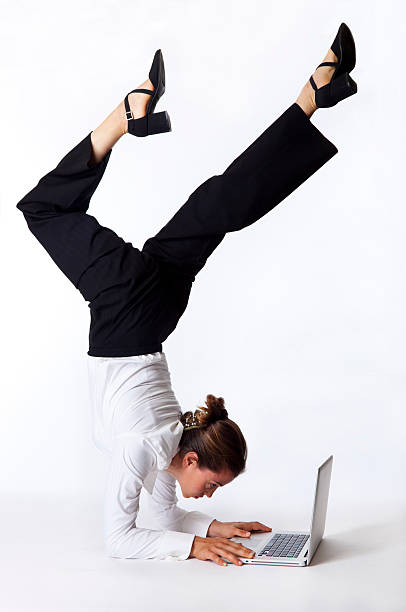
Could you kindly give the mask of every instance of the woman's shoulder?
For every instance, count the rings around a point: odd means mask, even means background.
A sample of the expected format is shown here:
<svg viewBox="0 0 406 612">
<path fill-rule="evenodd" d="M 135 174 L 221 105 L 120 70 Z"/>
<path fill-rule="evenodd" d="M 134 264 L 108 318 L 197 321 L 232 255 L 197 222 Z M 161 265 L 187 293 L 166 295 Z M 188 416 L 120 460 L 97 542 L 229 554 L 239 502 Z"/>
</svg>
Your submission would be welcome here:
<svg viewBox="0 0 406 612">
<path fill-rule="evenodd" d="M 112 446 L 112 454 L 120 461 L 126 465 L 129 470 L 133 472 L 142 479 L 147 474 L 151 471 L 157 468 L 157 458 L 153 448 L 145 437 L 136 433 L 126 432 L 114 436 Z"/>
<path fill-rule="evenodd" d="M 123 469 L 137 481 L 139 487 L 144 486 L 150 494 L 151 493 L 158 473 L 167 468 L 177 450 L 178 440 L 178 436 L 148 436 L 148 434 L 127 433 L 115 436 L 113 443 L 113 460 L 117 469 L 121 471 Z"/>
</svg>

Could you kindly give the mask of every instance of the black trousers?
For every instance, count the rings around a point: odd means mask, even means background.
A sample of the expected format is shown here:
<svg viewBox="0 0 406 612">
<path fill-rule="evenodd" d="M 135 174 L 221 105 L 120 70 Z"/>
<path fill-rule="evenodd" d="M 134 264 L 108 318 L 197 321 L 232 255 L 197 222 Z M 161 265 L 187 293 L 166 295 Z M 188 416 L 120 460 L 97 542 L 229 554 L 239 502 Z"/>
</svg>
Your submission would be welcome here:
<svg viewBox="0 0 406 612">
<path fill-rule="evenodd" d="M 18 202 L 17 208 L 22 211 L 29 228 L 61 270 L 81 293 L 90 308 L 89 355 L 111 357 L 127 356 L 162 351 L 162 344 L 175 328 L 187 305 L 193 281 L 213 251 L 221 242 L 227 232 L 237 231 L 257 221 L 291 193 L 339 151 L 314 125 L 298 104 L 293 103 L 242 153 L 221 174 L 210 177 L 191 194 L 186 202 L 156 235 L 147 239 L 141 250 L 126 242 L 113 231 L 100 225 L 94 216 L 87 214 L 90 200 L 104 173 L 111 154 L 111 148 L 99 163 L 89 166 L 92 152 L 91 132 L 60 160 L 57 166 L 39 180 L 38 184 Z"/>
</svg>

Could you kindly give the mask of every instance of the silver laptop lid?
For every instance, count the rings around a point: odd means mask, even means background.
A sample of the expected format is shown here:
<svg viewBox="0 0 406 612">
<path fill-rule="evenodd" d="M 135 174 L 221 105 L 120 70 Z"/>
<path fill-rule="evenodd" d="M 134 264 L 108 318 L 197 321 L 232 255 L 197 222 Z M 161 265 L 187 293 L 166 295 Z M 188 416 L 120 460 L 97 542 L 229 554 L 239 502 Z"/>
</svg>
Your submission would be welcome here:
<svg viewBox="0 0 406 612">
<path fill-rule="evenodd" d="M 324 532 L 330 483 L 333 459 L 333 454 L 318 468 L 318 470 L 312 516 L 310 530 L 310 539 L 308 553 L 308 562 L 309 564 L 323 536 Z"/>
</svg>

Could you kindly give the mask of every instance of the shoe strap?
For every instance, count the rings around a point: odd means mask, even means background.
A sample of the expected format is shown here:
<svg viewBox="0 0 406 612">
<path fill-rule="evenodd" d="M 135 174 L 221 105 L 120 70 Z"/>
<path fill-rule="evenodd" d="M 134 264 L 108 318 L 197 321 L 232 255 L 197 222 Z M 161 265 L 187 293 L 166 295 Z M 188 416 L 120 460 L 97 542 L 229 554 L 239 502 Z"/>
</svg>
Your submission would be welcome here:
<svg viewBox="0 0 406 612">
<path fill-rule="evenodd" d="M 152 95 L 154 92 L 154 91 L 147 89 L 139 88 L 141 89 L 135 89 L 128 93 L 138 92 L 145 93 Z"/>
<path fill-rule="evenodd" d="M 317 90 L 317 87 L 314 80 L 312 75 L 311 75 L 309 80 L 314 90 Z"/>
<path fill-rule="evenodd" d="M 124 100 L 125 107 L 126 113 L 125 113 L 127 120 L 132 119 L 133 119 L 132 111 L 131 111 L 128 100 L 128 95 L 131 93 L 137 92 L 146 93 L 152 95 L 153 95 L 154 91 L 146 89 L 140 88 L 139 89 L 135 89 L 129 92 L 126 96 Z"/>
<path fill-rule="evenodd" d="M 321 66 L 335 66 L 339 63 L 337 62 L 322 62 L 322 63 L 318 65 L 316 69 Z M 311 75 L 309 80 L 314 90 L 317 90 L 317 87 L 312 75 Z"/>
</svg>

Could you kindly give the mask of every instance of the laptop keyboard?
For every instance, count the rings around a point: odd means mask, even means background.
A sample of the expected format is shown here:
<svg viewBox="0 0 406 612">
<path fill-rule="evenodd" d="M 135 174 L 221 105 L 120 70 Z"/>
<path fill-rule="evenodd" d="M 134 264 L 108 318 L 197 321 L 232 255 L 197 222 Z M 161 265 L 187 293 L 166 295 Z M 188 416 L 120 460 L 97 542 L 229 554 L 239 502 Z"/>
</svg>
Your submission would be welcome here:
<svg viewBox="0 0 406 612">
<path fill-rule="evenodd" d="M 272 557 L 298 557 L 303 547 L 309 538 L 309 534 L 281 534 L 277 533 L 256 556 L 259 557 L 263 556 Z"/>
</svg>

